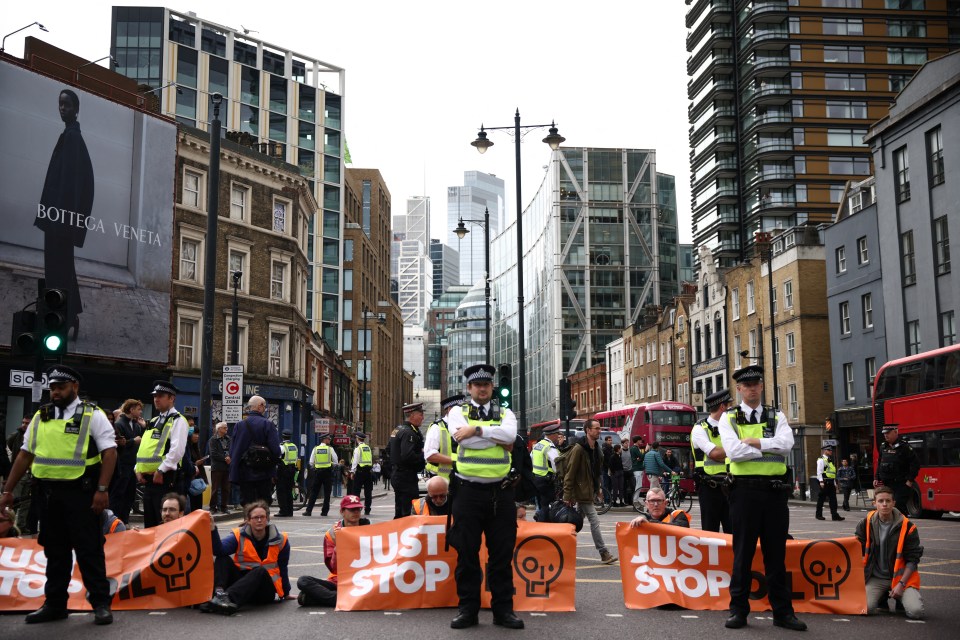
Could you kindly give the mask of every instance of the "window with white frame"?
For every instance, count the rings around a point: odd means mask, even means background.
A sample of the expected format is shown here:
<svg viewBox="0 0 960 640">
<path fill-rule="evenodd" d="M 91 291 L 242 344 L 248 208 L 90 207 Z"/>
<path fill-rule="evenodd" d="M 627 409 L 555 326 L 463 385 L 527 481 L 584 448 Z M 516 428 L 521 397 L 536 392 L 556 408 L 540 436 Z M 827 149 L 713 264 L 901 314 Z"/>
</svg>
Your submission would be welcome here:
<svg viewBox="0 0 960 640">
<path fill-rule="evenodd" d="M 893 154 L 896 183 L 896 194 L 898 203 L 903 202 L 910 199 L 909 155 L 906 146 L 905 146 L 897 150 Z"/>
<path fill-rule="evenodd" d="M 184 167 L 181 200 L 182 205 L 199 210 L 203 208 L 205 174 L 199 171 Z"/>
<path fill-rule="evenodd" d="M 272 229 L 274 232 L 283 234 L 287 233 L 289 213 L 291 209 L 291 204 L 289 201 L 275 198 L 273 204 Z"/>
<path fill-rule="evenodd" d="M 843 370 L 844 392 L 845 401 L 855 401 L 854 386 L 854 381 L 853 364 L 848 362 L 842 365 Z"/>
<path fill-rule="evenodd" d="M 250 219 L 248 209 L 250 198 L 250 187 L 234 181 L 231 185 L 231 195 L 230 218 L 232 220 L 242 222 L 249 222 Z"/>
<path fill-rule="evenodd" d="M 732 318 L 736 320 L 740 318 L 740 312 L 739 289 L 734 287 L 731 291 L 732 309 Z"/>
<path fill-rule="evenodd" d="M 777 290 L 776 286 L 771 289 L 772 296 L 771 294 L 772 311 L 774 314 L 778 313 L 778 307 Z"/>
<path fill-rule="evenodd" d="M 940 342 L 943 347 L 954 345 L 957 341 L 954 315 L 954 311 L 951 310 L 940 314 L 940 328 L 941 338 Z"/>
<path fill-rule="evenodd" d="M 948 223 L 947 216 L 945 215 L 935 219 L 933 224 L 934 230 L 935 252 L 934 256 L 936 272 L 937 275 L 942 275 L 950 272 L 950 253 Z"/>
<path fill-rule="evenodd" d="M 780 356 L 779 341 L 779 337 L 775 335 L 773 342 L 774 362 L 776 366 L 780 366 Z"/>
<path fill-rule="evenodd" d="M 682 347 L 678 349 L 678 355 L 679 365 L 684 366 L 685 366 L 685 355 L 686 349 Z"/>
<path fill-rule="evenodd" d="M 202 308 L 193 309 L 177 307 L 177 367 L 184 369 L 195 369 L 200 367 L 200 329 L 202 317 Z"/>
<path fill-rule="evenodd" d="M 237 325 L 238 345 L 238 364 L 247 366 L 249 317 L 239 316 Z M 228 363 L 232 363 L 232 349 L 233 329 L 232 318 L 229 313 L 225 313 L 225 337 L 224 362 Z"/>
<path fill-rule="evenodd" d="M 865 358 L 865 364 L 867 396 L 871 400 L 873 397 L 873 387 L 876 374 L 876 357 Z"/>
<path fill-rule="evenodd" d="M 756 309 L 755 306 L 754 285 L 753 281 L 749 281 L 746 286 L 747 305 L 747 309 L 748 315 L 755 313 Z"/>
<path fill-rule="evenodd" d="M 756 329 L 750 329 L 748 336 L 749 355 L 752 359 L 757 357 L 758 342 L 757 344 L 757 333 Z"/>
<path fill-rule="evenodd" d="M 272 376 L 286 377 L 287 373 L 287 345 L 288 333 L 284 331 L 272 330 L 270 332 L 268 364 L 268 374 Z"/>
<path fill-rule="evenodd" d="M 861 296 L 861 301 L 863 324 L 863 329 L 868 329 L 873 328 L 873 320 L 872 297 L 872 293 L 868 293 Z"/>
<path fill-rule="evenodd" d="M 786 309 L 792 308 L 794 303 L 793 300 L 793 287 L 792 280 L 785 281 L 783 286 L 784 290 L 784 305 Z"/>
<path fill-rule="evenodd" d="M 734 339 L 735 368 L 739 369 L 742 366 L 741 361 L 741 356 L 740 354 L 742 350 L 741 346 L 741 337 L 735 334 Z"/>
<path fill-rule="evenodd" d="M 284 262 L 276 260 L 271 260 L 271 299 L 279 301 L 286 301 L 287 273 L 287 266 Z"/>
<path fill-rule="evenodd" d="M 203 264 L 205 231 L 199 228 L 181 224 L 180 233 L 179 280 L 199 284 L 203 282 L 204 265 Z"/>
<path fill-rule="evenodd" d="M 799 419 L 799 406 L 797 384 L 788 384 L 788 393 L 789 405 L 790 419 L 796 420 Z"/>
<path fill-rule="evenodd" d="M 846 272 L 846 266 L 845 247 L 841 246 L 836 249 L 836 273 L 840 274 Z"/>
<path fill-rule="evenodd" d="M 928 156 L 928 167 L 931 185 L 936 186 L 945 182 L 945 176 L 941 127 L 939 125 L 926 133 Z"/>
<path fill-rule="evenodd" d="M 250 273 L 248 269 L 249 263 L 249 247 L 242 245 L 228 247 L 228 263 L 229 267 L 228 271 L 225 275 L 226 281 L 225 285 L 228 290 L 233 290 L 233 284 L 232 273 L 240 271 L 242 275 L 238 289 L 242 293 L 249 293 L 249 287 Z"/>
<path fill-rule="evenodd" d="M 787 365 L 796 365 L 796 348 L 795 337 L 794 333 L 789 333 L 786 335 L 787 343 Z"/>
<path fill-rule="evenodd" d="M 919 329 L 919 320 L 913 320 L 906 323 L 907 345 L 908 346 L 907 355 L 915 355 L 921 352 L 921 341 Z"/>
<path fill-rule="evenodd" d="M 869 263 L 869 256 L 867 240 L 866 236 L 858 238 L 857 242 L 858 260 L 858 264 L 862 265 Z"/>
<path fill-rule="evenodd" d="M 850 321 L 849 302 L 845 301 L 840 303 L 839 308 L 840 328 L 840 332 L 842 335 L 846 335 L 850 334 Z"/>
<path fill-rule="evenodd" d="M 916 273 L 914 247 L 913 230 L 904 232 L 901 236 L 901 262 L 903 286 L 907 286 L 916 284 Z"/>
</svg>

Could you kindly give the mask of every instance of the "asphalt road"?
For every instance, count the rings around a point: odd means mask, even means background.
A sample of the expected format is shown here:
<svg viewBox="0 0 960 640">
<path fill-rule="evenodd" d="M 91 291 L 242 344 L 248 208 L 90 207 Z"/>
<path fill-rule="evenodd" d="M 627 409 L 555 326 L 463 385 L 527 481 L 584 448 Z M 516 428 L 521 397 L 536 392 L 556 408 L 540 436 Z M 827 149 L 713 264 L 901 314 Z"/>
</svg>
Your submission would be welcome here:
<svg viewBox="0 0 960 640">
<path fill-rule="evenodd" d="M 0 638 L 51 640 L 61 633 L 72 639 L 124 637 L 139 640 L 213 637 L 250 638 L 300 638 L 304 637 L 345 638 L 421 638 L 426 635 L 439 636 L 488 637 L 490 633 L 525 634 L 529 637 L 562 639 L 567 638 L 609 640 L 616 638 L 652 636 L 660 639 L 781 637 L 793 633 L 773 627 L 767 611 L 751 616 L 747 629 L 734 631 L 723 628 L 726 612 L 675 610 L 629 610 L 624 607 L 618 565 L 601 565 L 587 526 L 578 536 L 577 589 L 577 612 L 521 615 L 526 623 L 526 631 L 509 631 L 493 626 L 490 612 L 481 612 L 479 627 L 457 632 L 449 629 L 449 622 L 456 614 L 455 609 L 364 612 L 347 612 L 299 607 L 295 601 L 247 610 L 229 618 L 188 609 L 115 613 L 115 623 L 109 627 L 94 627 L 91 614 L 73 614 L 65 621 L 33 626 L 24 625 L 21 613 L 0 616 Z M 921 565 L 922 589 L 927 619 L 921 622 L 908 621 L 904 616 L 842 616 L 801 614 L 810 629 L 803 637 L 875 640 L 879 637 L 941 638 L 953 635 L 949 615 L 960 600 L 960 518 L 918 521 L 925 552 Z M 335 517 L 320 518 L 316 509 L 312 518 L 300 516 L 276 521 L 290 536 L 293 546 L 290 569 L 292 584 L 299 575 L 326 575 L 322 565 L 322 535 Z M 811 503 L 791 503 L 791 533 L 797 538 L 830 538 L 852 535 L 856 522 L 866 514 L 864 510 L 850 511 L 845 522 L 816 521 Z M 604 538 L 614 550 L 614 523 L 633 518 L 633 511 L 615 510 L 601 517 Z M 375 498 L 372 516 L 374 523 L 392 518 L 393 495 L 388 494 Z M 238 520 L 218 521 L 222 532 Z M 698 524 L 698 507 L 693 508 L 693 526 Z"/>
</svg>

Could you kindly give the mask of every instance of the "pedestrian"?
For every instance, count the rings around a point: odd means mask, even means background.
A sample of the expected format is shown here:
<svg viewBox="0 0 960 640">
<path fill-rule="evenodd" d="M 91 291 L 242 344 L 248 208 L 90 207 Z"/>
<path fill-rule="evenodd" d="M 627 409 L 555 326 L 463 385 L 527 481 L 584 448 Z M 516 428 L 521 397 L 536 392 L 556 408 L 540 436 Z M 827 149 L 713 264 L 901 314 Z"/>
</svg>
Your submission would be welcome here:
<svg viewBox="0 0 960 640">
<path fill-rule="evenodd" d="M 821 449 L 822 454 L 817 461 L 816 477 L 819 483 L 820 488 L 815 517 L 819 520 L 825 520 L 823 513 L 824 502 L 828 500 L 833 522 L 846 519 L 839 515 L 837 508 L 836 485 L 837 469 L 832 459 L 833 447 L 825 444 Z"/>
<path fill-rule="evenodd" d="M 369 525 L 370 521 L 362 516 L 363 505 L 357 495 L 347 495 L 340 501 L 340 509 L 341 519 L 328 529 L 324 536 L 323 543 L 324 563 L 329 570 L 329 574 L 326 580 L 309 576 L 301 576 L 296 583 L 300 592 L 297 599 L 299 605 L 306 606 L 336 607 L 338 587 L 337 566 L 336 539 L 338 531 L 345 527 L 364 526 Z"/>
<path fill-rule="evenodd" d="M 412 501 L 419 496 L 418 478 L 425 466 L 424 454 L 424 438 L 420 429 L 424 416 L 422 403 L 411 403 L 403 406 L 404 423 L 395 429 L 391 436 L 389 443 L 391 460 L 394 466 L 391 484 L 394 490 L 395 504 L 395 519 L 410 515 Z"/>
<path fill-rule="evenodd" d="M 654 442 L 650 444 L 650 450 L 645 453 L 643 457 L 644 470 L 649 483 L 649 488 L 661 488 L 661 477 L 669 475 L 672 471 L 666 464 L 660 451 L 658 442 Z"/>
<path fill-rule="evenodd" d="M 449 480 L 451 473 L 456 450 L 456 444 L 452 438 L 446 421 L 451 411 L 457 410 L 465 401 L 465 396 L 461 394 L 456 394 L 441 400 L 441 417 L 429 426 L 424 441 L 424 453 L 426 464 L 425 468 L 428 474 L 434 476 L 438 475 Z"/>
<path fill-rule="evenodd" d="M 594 502 L 594 497 L 600 498 L 601 492 L 600 478 L 601 470 L 601 458 L 600 447 L 597 442 L 601 429 L 599 421 L 591 419 L 584 423 L 584 436 L 568 451 L 563 480 L 563 501 L 572 508 L 577 505 L 589 521 L 593 541 L 603 564 L 613 564 L 617 558 L 611 554 L 605 544 L 600 528 L 600 523 Z"/>
<path fill-rule="evenodd" d="M 448 499 L 449 489 L 449 483 L 443 476 L 434 476 L 427 481 L 426 486 L 427 496 L 414 500 L 412 504 L 412 515 L 447 516 L 450 512 L 451 504 Z"/>
<path fill-rule="evenodd" d="M 247 604 L 266 604 L 287 599 L 290 593 L 288 570 L 290 547 L 287 534 L 280 531 L 270 522 L 269 507 L 265 500 L 258 499 L 244 505 L 244 522 L 221 540 L 214 529 L 213 541 L 215 594 L 207 604 L 208 610 L 225 615 L 233 615 L 241 607 Z"/>
<path fill-rule="evenodd" d="M 369 515 L 371 510 L 373 495 L 373 480 L 372 473 L 373 457 L 371 448 L 366 442 L 367 435 L 361 431 L 355 434 L 357 444 L 353 452 L 351 468 L 348 476 L 353 486 L 351 494 L 359 496 L 362 488 L 364 493 L 365 515 Z"/>
<path fill-rule="evenodd" d="M 127 399 L 121 407 L 120 413 L 114 422 L 118 456 L 117 467 L 112 478 L 110 490 L 110 510 L 122 521 L 126 524 L 136 496 L 137 477 L 135 469 L 137 453 L 146 422 L 142 417 L 143 403 L 136 399 Z"/>
<path fill-rule="evenodd" d="M 894 493 L 897 510 L 905 515 L 909 513 L 908 504 L 914 497 L 920 501 L 915 489 L 916 477 L 919 472 L 919 460 L 913 449 L 904 439 L 900 438 L 897 424 L 884 424 L 881 430 L 884 440 L 879 447 L 879 461 L 874 481 L 874 488 L 882 485 L 891 487 Z"/>
<path fill-rule="evenodd" d="M 634 478 L 634 492 L 645 485 L 644 478 L 644 466 L 645 444 L 642 436 L 634 436 L 629 450 L 631 459 L 631 464 L 630 468 Z"/>
<path fill-rule="evenodd" d="M 787 581 L 785 555 L 789 524 L 788 497 L 793 488 L 788 479 L 786 459 L 794 444 L 793 432 L 783 413 L 761 405 L 760 400 L 763 390 L 763 369 L 757 365 L 748 365 L 733 374 L 742 403 L 722 415 L 719 426 L 721 445 L 730 461 L 729 472 L 733 479 L 729 497 L 734 557 L 730 585 L 730 615 L 725 625 L 728 629 L 746 627 L 750 606 L 749 599 L 753 580 L 752 563 L 759 539 L 762 553 L 767 589 L 775 626 L 792 630 L 806 630 L 807 625 L 796 618 Z"/>
<path fill-rule="evenodd" d="M 908 618 L 918 620 L 924 617 L 923 605 L 919 590 L 920 586 L 918 564 L 923 552 L 916 526 L 894 506 L 894 491 L 889 486 L 880 486 L 873 492 L 876 508 L 858 523 L 855 535 L 860 542 L 864 559 L 864 572 L 868 613 L 875 611 L 890 613 L 888 598 L 892 598 L 902 604 Z"/>
<path fill-rule="evenodd" d="M 636 489 L 636 483 L 632 468 L 633 463 L 630 450 L 630 442 L 628 438 L 623 438 L 621 442 L 621 463 L 623 470 L 623 485 L 624 503 L 632 504 L 633 495 Z"/>
<path fill-rule="evenodd" d="M 208 484 L 207 475 L 205 469 L 206 456 L 202 453 L 199 440 L 199 433 L 195 426 L 188 429 L 188 443 L 187 448 L 194 465 L 190 468 L 191 473 L 184 473 L 190 479 L 187 483 L 188 488 L 187 492 L 189 512 L 201 510 L 203 506 L 203 492 Z M 202 481 L 202 485 L 198 486 L 193 483 L 197 480 Z"/>
<path fill-rule="evenodd" d="M 624 495 L 624 472 L 622 460 L 622 449 L 620 444 L 615 444 L 613 448 L 612 454 L 608 462 L 608 468 L 610 477 L 611 495 L 611 502 L 612 506 L 626 506 Z"/>
<path fill-rule="evenodd" d="M 37 532 L 39 515 L 36 502 L 32 500 L 34 478 L 28 466 L 24 473 L 13 489 L 14 496 L 19 506 L 16 510 L 15 521 L 14 525 L 21 535 L 28 536 Z M 24 434 L 32 419 L 32 413 L 23 417 L 21 423 L 15 432 L 8 438 L 6 443 L 10 451 L 11 472 L 24 443 Z"/>
<path fill-rule="evenodd" d="M 226 422 L 220 422 L 216 425 L 215 433 L 208 442 L 208 450 L 210 459 L 211 483 L 210 510 L 211 514 L 218 513 L 227 513 L 230 492 L 229 475 L 229 467 L 231 460 L 229 453 L 230 447 L 230 439 L 228 435 L 228 426 Z"/>
<path fill-rule="evenodd" d="M 728 389 L 722 389 L 708 396 L 705 402 L 709 415 L 693 427 L 691 433 L 691 444 L 694 462 L 701 522 L 701 529 L 714 532 L 731 533 L 729 502 L 727 497 L 728 485 L 726 454 L 721 442 L 719 432 L 719 421 L 733 403 Z"/>
<path fill-rule="evenodd" d="M 640 527 L 645 522 L 665 524 L 686 528 L 690 528 L 689 516 L 684 510 L 679 509 L 668 512 L 666 508 L 667 504 L 666 495 L 661 488 L 653 488 L 647 491 L 645 502 L 646 510 L 630 522 L 630 528 Z"/>
<path fill-rule="evenodd" d="M 321 516 L 326 516 L 329 511 L 331 493 L 334 480 L 334 469 L 339 475 L 339 460 L 335 451 L 330 445 L 331 433 L 323 433 L 318 435 L 319 443 L 311 453 L 308 464 L 312 477 L 310 494 L 305 508 L 302 515 L 310 517 L 321 489 L 323 493 L 323 501 L 321 511 Z M 339 477 L 335 480 L 339 483 Z"/>
<path fill-rule="evenodd" d="M 390 488 L 390 484 L 392 475 L 392 466 L 388 458 L 381 458 L 381 468 L 383 485 L 385 490 Z"/>
<path fill-rule="evenodd" d="M 458 556 L 455 574 L 458 598 L 458 614 L 451 622 L 451 628 L 462 629 L 477 625 L 481 599 L 481 582 L 486 575 L 486 588 L 491 592 L 491 608 L 495 625 L 513 629 L 524 629 L 524 621 L 515 615 L 513 604 L 514 586 L 512 560 L 516 543 L 517 523 L 510 453 L 517 439 L 517 421 L 512 411 L 492 402 L 495 367 L 488 364 L 478 364 L 464 369 L 464 375 L 471 400 L 449 414 L 448 426 L 458 444 L 456 474 L 460 485 L 453 504 L 453 526 L 449 534 Z M 485 538 L 488 557 L 485 572 L 480 562 L 480 545 Z"/>
<path fill-rule="evenodd" d="M 609 503 L 611 492 L 611 480 L 609 463 L 610 458 L 613 454 L 612 436 L 606 436 L 601 447 L 602 465 L 602 474 L 601 478 L 602 482 L 603 498 L 604 502 Z"/>
<path fill-rule="evenodd" d="M 849 501 L 850 495 L 855 486 L 857 478 L 855 469 L 850 464 L 848 459 L 841 460 L 841 468 L 837 470 L 837 481 L 839 488 L 843 494 L 843 502 L 842 507 L 844 511 L 849 511 Z"/>
<path fill-rule="evenodd" d="M 379 459 L 378 459 L 373 463 L 371 471 L 372 475 L 372 479 L 374 486 L 379 484 L 382 468 Z"/>
<path fill-rule="evenodd" d="M 293 493 L 299 458 L 299 450 L 297 445 L 291 441 L 292 431 L 285 429 L 282 434 L 281 451 L 281 459 L 277 471 L 277 479 L 276 488 L 278 507 L 277 517 L 293 517 Z"/>
<path fill-rule="evenodd" d="M 262 397 L 255 395 L 250 397 L 247 404 L 247 416 L 236 425 L 231 446 L 230 482 L 239 485 L 241 493 L 241 502 L 246 505 L 256 500 L 263 500 L 269 506 L 272 500 L 277 471 L 277 463 L 281 458 L 280 438 L 276 425 L 265 417 L 266 403 Z"/>
<path fill-rule="evenodd" d="M 138 482 L 143 485 L 143 505 L 144 525 L 147 529 L 160 523 L 162 499 L 165 494 L 175 490 L 177 474 L 186 450 L 188 429 L 188 422 L 174 407 L 178 390 L 171 382 L 157 379 L 151 392 L 155 409 L 159 413 L 151 420 L 149 428 L 145 429 L 137 454 L 137 462 L 135 466 Z"/>
<path fill-rule="evenodd" d="M 107 581 L 100 516 L 109 504 L 108 489 L 116 463 L 115 433 L 104 412 L 94 405 L 80 400 L 78 394 L 82 378 L 76 370 L 64 365 L 55 365 L 47 370 L 50 399 L 33 417 L 24 434 L 24 442 L 0 494 L 0 515 L 5 516 L 14 499 L 12 491 L 29 467 L 38 483 L 37 499 L 42 498 L 38 543 L 43 547 L 46 560 L 45 604 L 24 618 L 27 625 L 65 619 L 75 554 L 88 601 L 93 608 L 95 625 L 112 624 L 110 585 Z"/>
<path fill-rule="evenodd" d="M 544 427 L 542 433 L 542 439 L 534 445 L 531 453 L 532 461 L 532 469 L 536 491 L 537 510 L 534 519 L 539 522 L 549 522 L 550 505 L 557 499 L 556 478 L 556 461 L 559 455 L 558 445 L 563 437 L 560 430 L 560 422 L 555 422 Z"/>
</svg>

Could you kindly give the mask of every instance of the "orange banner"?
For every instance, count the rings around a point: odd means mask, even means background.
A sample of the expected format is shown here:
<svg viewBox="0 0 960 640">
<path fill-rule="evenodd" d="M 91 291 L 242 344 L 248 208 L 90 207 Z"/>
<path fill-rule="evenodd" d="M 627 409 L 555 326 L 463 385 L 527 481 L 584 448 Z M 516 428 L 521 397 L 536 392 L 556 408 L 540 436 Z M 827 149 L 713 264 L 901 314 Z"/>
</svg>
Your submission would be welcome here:
<svg viewBox="0 0 960 640">
<path fill-rule="evenodd" d="M 107 575 L 113 596 L 112 607 L 117 610 L 176 608 L 206 602 L 213 592 L 213 562 L 209 513 L 201 511 L 192 513 L 177 521 L 142 531 L 127 531 L 106 536 L 105 553 Z M 37 610 L 44 602 L 46 557 L 41 546 L 33 539 L 0 538 L 0 611 Z M 74 562 L 72 578 L 68 590 L 68 608 L 72 610 L 90 610 L 78 565 Z"/>
<path fill-rule="evenodd" d="M 378 524 L 340 529 L 337 534 L 338 595 L 337 611 L 455 607 L 458 602 L 454 575 L 458 556 L 453 548 L 445 552 L 445 517 L 413 516 Z M 575 603 L 575 567 L 576 538 L 572 525 L 546 524 L 520 522 L 513 560 L 515 585 L 514 608 L 518 611 L 573 611 Z M 489 607 L 489 594 L 484 587 L 482 594 L 483 606 Z M 481 546 L 481 563 L 485 563 L 485 552 Z"/>
<path fill-rule="evenodd" d="M 729 585 L 733 562 L 732 536 L 698 530 L 644 522 L 640 528 L 630 529 L 629 523 L 619 522 L 616 531 L 625 604 L 629 609 L 645 609 L 666 604 L 674 604 L 693 610 L 725 610 L 729 608 Z M 786 550 L 787 583 L 796 612 L 814 613 L 866 614 L 866 596 L 859 542 L 853 537 L 837 539 L 817 540 L 788 540 Z M 768 599 L 761 553 L 758 545 L 752 567 L 751 606 L 754 611 L 771 609 Z"/>
</svg>

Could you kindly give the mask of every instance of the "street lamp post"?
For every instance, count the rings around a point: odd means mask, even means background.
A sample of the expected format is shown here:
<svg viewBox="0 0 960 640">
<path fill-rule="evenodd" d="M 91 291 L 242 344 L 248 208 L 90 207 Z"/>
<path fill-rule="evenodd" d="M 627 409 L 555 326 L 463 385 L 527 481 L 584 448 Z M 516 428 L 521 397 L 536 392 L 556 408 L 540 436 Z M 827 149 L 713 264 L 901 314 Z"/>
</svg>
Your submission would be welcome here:
<svg viewBox="0 0 960 640">
<path fill-rule="evenodd" d="M 366 416 L 366 395 L 367 385 L 370 374 L 370 362 L 367 356 L 371 352 L 372 335 L 368 333 L 368 321 L 373 314 L 369 310 L 365 303 L 362 307 L 363 323 L 363 356 L 361 360 L 363 364 L 363 375 L 361 379 L 361 394 L 360 405 L 361 431 L 366 433 L 366 424 L 365 420 Z M 377 319 L 379 324 L 384 324 L 386 319 L 384 315 L 376 314 Z"/>
<path fill-rule="evenodd" d="M 48 29 L 43 26 L 40 22 L 35 21 L 27 25 L 5 35 L 0 43 L 0 52 L 3 52 L 5 49 L 5 42 L 8 37 L 15 34 L 19 32 L 27 29 L 35 25 L 43 32 L 48 32 Z"/>
<path fill-rule="evenodd" d="M 482 154 L 495 143 L 487 139 L 487 130 L 513 130 L 515 150 L 516 209 L 517 247 L 518 331 L 518 418 L 519 433 L 525 436 L 527 431 L 526 422 L 526 384 L 524 299 L 522 221 L 521 152 L 520 148 L 521 130 L 549 127 L 549 134 L 542 140 L 555 152 L 566 139 L 559 135 L 555 123 L 521 126 L 521 118 L 517 108 L 513 127 L 481 127 L 476 140 L 470 143 Z"/>
<path fill-rule="evenodd" d="M 491 311 L 490 302 L 491 298 L 490 293 L 490 247 L 489 224 L 489 211 L 486 206 L 483 220 L 464 219 L 461 217 L 458 225 L 453 232 L 461 241 L 469 232 L 464 223 L 482 225 L 484 229 L 485 249 L 485 331 L 486 363 L 491 365 Z"/>
<path fill-rule="evenodd" d="M 773 395 L 774 410 L 778 409 L 780 404 L 777 370 L 777 354 L 774 317 L 775 313 L 774 290 L 772 271 L 772 234 L 768 232 L 758 232 L 754 234 L 755 244 L 762 260 L 766 262 L 768 270 L 769 317 L 771 332 L 771 356 L 770 360 L 772 372 L 772 378 L 774 390 Z"/>
<path fill-rule="evenodd" d="M 232 312 L 231 354 L 231 364 L 235 365 L 239 364 L 238 359 L 239 348 L 238 307 L 238 289 L 242 276 L 242 271 L 236 271 L 232 273 L 233 291 L 234 289 Z"/>
</svg>

